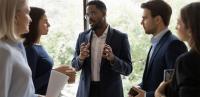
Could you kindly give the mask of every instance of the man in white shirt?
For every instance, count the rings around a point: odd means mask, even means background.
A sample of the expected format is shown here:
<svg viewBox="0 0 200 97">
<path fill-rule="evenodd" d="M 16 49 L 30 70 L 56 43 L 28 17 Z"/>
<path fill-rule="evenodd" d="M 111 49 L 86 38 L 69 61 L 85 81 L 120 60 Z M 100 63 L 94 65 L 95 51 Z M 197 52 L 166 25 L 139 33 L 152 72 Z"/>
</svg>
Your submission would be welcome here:
<svg viewBox="0 0 200 97">
<path fill-rule="evenodd" d="M 87 31 L 80 33 L 80 34 L 77 41 L 74 58 L 73 58 L 72 62 L 72 66 L 77 70 L 82 70 L 80 78 L 80 81 L 78 90 L 77 95 L 76 97 L 124 97 L 123 92 L 121 77 L 120 75 L 129 75 L 132 71 L 132 65 L 130 52 L 130 48 L 127 35 L 109 26 L 106 21 L 106 8 L 105 4 L 101 1 L 97 0 L 93 0 L 95 1 L 90 1 L 87 5 L 86 14 L 85 18 L 88 20 L 91 27 L 91 29 Z"/>
</svg>

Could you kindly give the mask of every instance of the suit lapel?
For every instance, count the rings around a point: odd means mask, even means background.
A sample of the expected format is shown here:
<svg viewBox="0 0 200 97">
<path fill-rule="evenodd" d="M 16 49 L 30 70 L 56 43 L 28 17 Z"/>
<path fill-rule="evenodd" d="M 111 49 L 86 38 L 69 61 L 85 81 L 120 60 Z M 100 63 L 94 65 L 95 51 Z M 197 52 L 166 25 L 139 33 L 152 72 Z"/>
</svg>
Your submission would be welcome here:
<svg viewBox="0 0 200 97">
<path fill-rule="evenodd" d="M 171 34 L 171 33 L 169 30 L 161 39 L 157 45 L 156 46 L 151 57 L 152 58 L 148 60 L 151 60 L 148 62 L 150 63 L 146 65 L 148 65 L 147 75 L 148 77 L 149 71 L 151 71 L 151 68 L 157 54 L 160 50 L 160 48 L 164 45 L 168 38 Z"/>
<path fill-rule="evenodd" d="M 91 44 L 93 32 L 92 30 L 89 30 L 88 33 L 85 34 L 85 37 L 84 42 L 87 43 L 89 42 L 90 44 L 89 51 L 90 49 L 90 55 L 88 59 L 87 57 L 87 63 L 90 63 L 86 66 L 89 66 L 87 67 L 91 73 L 91 68 L 90 70 L 91 66 Z"/>
<path fill-rule="evenodd" d="M 92 42 L 91 44 L 92 40 L 92 36 L 94 32 L 91 30 L 89 30 L 87 34 L 85 36 L 85 42 L 88 43 L 89 41 L 90 45 L 89 49 L 90 51 L 90 56 L 91 54 L 91 46 Z M 91 59 L 91 56 L 90 57 Z"/>
<path fill-rule="evenodd" d="M 109 45 L 112 44 L 110 43 L 112 38 L 111 38 L 113 34 L 113 30 L 110 26 L 109 28 L 106 39 L 105 43 Z"/>
<path fill-rule="evenodd" d="M 86 37 L 85 40 L 85 42 L 90 42 L 91 43 L 93 32 L 92 30 L 89 30 L 85 37 Z"/>
<path fill-rule="evenodd" d="M 152 48 L 152 46 L 151 46 L 148 53 L 146 61 L 145 68 L 143 76 L 143 80 L 144 82 L 147 75 L 148 67 L 149 61 L 150 59 L 149 58 L 150 52 Z"/>
<path fill-rule="evenodd" d="M 105 43 L 111 46 L 112 43 L 111 42 L 112 37 L 113 33 L 114 33 L 112 27 L 111 29 L 110 25 L 107 33 L 107 35 Z M 101 64 L 101 68 L 102 66 L 106 61 L 106 59 L 102 58 Z"/>
</svg>

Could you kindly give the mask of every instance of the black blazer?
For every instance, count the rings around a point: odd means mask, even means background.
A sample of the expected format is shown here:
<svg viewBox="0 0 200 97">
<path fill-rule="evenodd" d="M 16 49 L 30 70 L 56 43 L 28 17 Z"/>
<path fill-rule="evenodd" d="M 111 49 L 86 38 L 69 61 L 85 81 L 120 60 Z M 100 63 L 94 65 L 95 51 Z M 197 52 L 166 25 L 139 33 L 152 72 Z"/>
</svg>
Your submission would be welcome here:
<svg viewBox="0 0 200 97">
<path fill-rule="evenodd" d="M 112 47 L 113 52 L 115 56 L 114 60 L 114 64 L 111 65 L 110 62 L 103 58 L 102 59 L 100 70 L 101 89 L 103 90 L 101 94 L 102 96 L 103 97 L 124 97 L 123 94 L 123 90 L 121 78 L 120 74 L 125 75 L 129 75 L 132 71 L 132 66 L 130 50 L 130 46 L 128 40 L 128 38 L 126 34 L 119 31 L 110 27 L 107 34 L 106 43 Z M 82 70 L 81 72 L 80 81 L 76 97 L 88 97 L 89 95 L 90 86 L 91 78 L 91 55 L 89 58 L 85 59 L 82 65 L 81 65 L 79 61 L 78 56 L 80 52 L 80 44 L 84 42 L 91 42 L 92 34 L 93 34 L 91 30 L 89 30 L 79 34 L 77 42 L 74 57 L 72 61 L 72 66 L 77 70 Z"/>
<path fill-rule="evenodd" d="M 140 85 L 142 89 L 146 91 L 146 96 L 149 97 L 154 97 L 154 92 L 159 85 L 163 80 L 163 75 L 164 69 L 169 69 L 174 68 L 175 62 L 178 56 L 187 51 L 187 49 L 184 43 L 179 40 L 173 35 L 172 35 L 170 31 L 168 31 L 160 40 L 158 44 L 157 44 L 151 57 L 151 59 L 148 65 L 148 61 L 147 59 L 146 64 L 143 76 L 142 82 Z"/>
<path fill-rule="evenodd" d="M 182 55 L 177 59 L 176 66 L 176 72 L 173 80 L 169 87 L 167 89 L 167 97 L 200 97 L 200 54 L 199 54 L 193 50 L 191 50 L 191 51 Z"/>
</svg>

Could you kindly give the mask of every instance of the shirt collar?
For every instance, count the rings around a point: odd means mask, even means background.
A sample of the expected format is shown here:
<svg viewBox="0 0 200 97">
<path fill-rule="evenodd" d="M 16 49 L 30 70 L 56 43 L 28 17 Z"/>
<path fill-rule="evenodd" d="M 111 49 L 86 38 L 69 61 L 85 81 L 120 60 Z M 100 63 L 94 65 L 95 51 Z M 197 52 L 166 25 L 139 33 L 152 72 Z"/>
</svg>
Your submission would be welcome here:
<svg viewBox="0 0 200 97">
<path fill-rule="evenodd" d="M 152 45 L 156 45 L 165 34 L 166 33 L 168 33 L 166 32 L 170 29 L 166 28 L 163 30 L 155 36 L 152 37 L 151 40 Z"/>
</svg>

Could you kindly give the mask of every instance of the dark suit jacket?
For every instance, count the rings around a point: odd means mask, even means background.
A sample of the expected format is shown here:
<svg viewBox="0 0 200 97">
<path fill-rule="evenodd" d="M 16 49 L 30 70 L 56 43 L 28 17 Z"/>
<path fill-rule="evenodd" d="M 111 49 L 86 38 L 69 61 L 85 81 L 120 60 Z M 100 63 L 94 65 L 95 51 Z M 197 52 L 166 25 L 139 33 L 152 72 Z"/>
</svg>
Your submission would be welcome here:
<svg viewBox="0 0 200 97">
<path fill-rule="evenodd" d="M 130 48 L 127 35 L 117 30 L 110 27 L 108 31 L 107 36 L 106 43 L 112 47 L 113 52 L 115 56 L 114 60 L 114 64 L 111 65 L 110 62 L 103 58 L 102 57 L 100 76 L 102 93 L 101 92 L 102 97 L 124 97 L 123 95 L 123 91 L 121 78 L 121 74 L 125 75 L 129 75 L 132 71 L 132 65 L 130 52 Z M 82 65 L 81 65 L 79 61 L 78 56 L 80 52 L 80 44 L 84 42 L 91 42 L 91 38 L 92 34 L 93 34 L 91 30 L 83 32 L 79 35 L 76 46 L 75 53 L 74 57 L 72 61 L 72 66 L 77 70 L 82 70 L 81 72 L 80 81 L 78 89 L 77 96 L 75 97 L 88 97 L 89 95 L 90 86 L 91 78 L 91 55 L 89 58 L 85 59 Z"/>
<path fill-rule="evenodd" d="M 176 73 L 172 82 L 168 88 L 167 89 L 168 91 L 166 92 L 167 97 L 200 97 L 200 54 L 199 54 L 193 50 L 191 50 L 191 51 L 182 55 L 177 59 L 176 66 Z"/>
<path fill-rule="evenodd" d="M 172 35 L 170 31 L 168 31 L 160 40 L 158 44 L 156 46 L 149 62 L 149 64 L 147 59 L 146 64 L 146 65 L 143 76 L 142 83 L 140 84 L 141 88 L 147 92 L 146 95 L 148 97 L 154 97 L 154 92 L 159 85 L 163 80 L 163 75 L 164 69 L 169 69 L 174 68 L 175 62 L 178 56 L 187 51 L 187 49 L 184 43 L 180 41 L 173 35 Z"/>
</svg>

